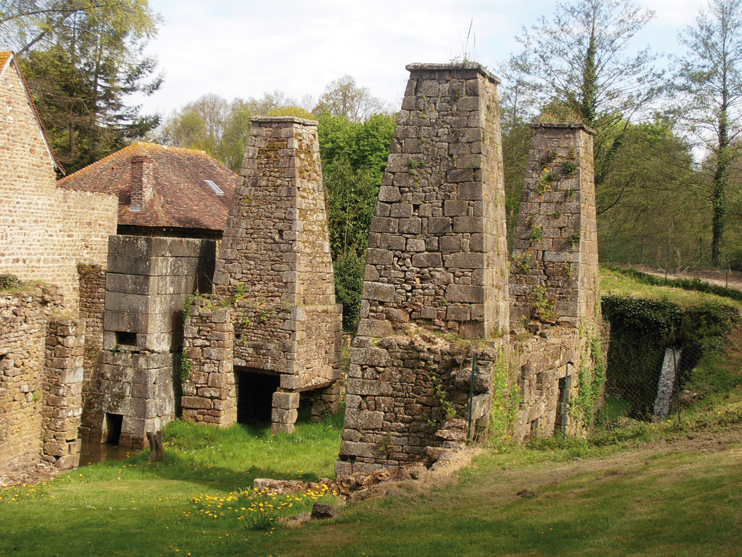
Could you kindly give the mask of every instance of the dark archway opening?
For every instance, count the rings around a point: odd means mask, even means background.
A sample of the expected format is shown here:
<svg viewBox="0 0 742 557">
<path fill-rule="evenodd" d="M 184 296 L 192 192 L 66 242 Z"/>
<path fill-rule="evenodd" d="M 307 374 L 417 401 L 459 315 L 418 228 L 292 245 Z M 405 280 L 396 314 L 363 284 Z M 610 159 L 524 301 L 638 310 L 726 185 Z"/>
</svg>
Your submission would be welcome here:
<svg viewBox="0 0 742 557">
<path fill-rule="evenodd" d="M 271 421 L 272 400 L 274 392 L 278 389 L 280 382 L 280 374 L 269 374 L 250 368 L 236 370 L 238 398 L 237 419 L 238 423 L 254 424 Z"/>
<path fill-rule="evenodd" d="M 106 413 L 106 418 L 104 438 L 103 440 L 106 444 L 118 447 L 122 428 L 123 415 L 118 415 Z"/>
</svg>

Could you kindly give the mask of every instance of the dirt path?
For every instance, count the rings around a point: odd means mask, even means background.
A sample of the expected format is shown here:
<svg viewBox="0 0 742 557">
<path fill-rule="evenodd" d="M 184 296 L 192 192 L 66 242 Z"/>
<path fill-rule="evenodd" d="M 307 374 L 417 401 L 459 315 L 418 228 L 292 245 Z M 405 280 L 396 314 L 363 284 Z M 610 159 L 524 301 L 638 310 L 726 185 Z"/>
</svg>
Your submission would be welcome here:
<svg viewBox="0 0 742 557">
<path fill-rule="evenodd" d="M 642 272 L 656 276 L 665 277 L 674 279 L 681 278 L 687 279 L 698 278 L 710 284 L 718 286 L 727 287 L 742 291 L 742 272 L 732 271 L 718 270 L 710 269 L 690 270 L 690 269 L 677 272 L 670 272 L 666 274 L 665 270 L 663 269 L 648 265 L 631 265 L 627 268 L 633 268 Z"/>
</svg>

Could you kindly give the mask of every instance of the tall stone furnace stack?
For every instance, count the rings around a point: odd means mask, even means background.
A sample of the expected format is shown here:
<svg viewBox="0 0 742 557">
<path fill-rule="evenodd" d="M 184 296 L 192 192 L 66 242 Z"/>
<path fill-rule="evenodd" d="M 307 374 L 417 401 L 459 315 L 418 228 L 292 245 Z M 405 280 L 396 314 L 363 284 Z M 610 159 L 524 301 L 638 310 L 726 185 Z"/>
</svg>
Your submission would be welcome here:
<svg viewBox="0 0 742 557">
<path fill-rule="evenodd" d="M 478 64 L 415 64 L 407 66 L 410 76 L 371 230 L 358 336 L 354 340 L 348 384 L 345 429 L 337 471 L 343 474 L 424 459 L 426 448 L 441 444 L 435 436 L 448 415 L 463 415 L 468 404 L 469 380 L 458 371 L 467 352 L 455 343 L 428 332 L 451 333 L 464 340 L 480 340 L 490 348 L 480 355 L 481 379 L 476 388 L 478 406 L 473 419 L 485 418 L 492 383 L 486 379 L 497 356 L 502 334 L 508 330 L 509 312 L 505 211 L 497 80 Z"/>
<path fill-rule="evenodd" d="M 183 388 L 184 418 L 223 425 L 271 416 L 273 432 L 293 432 L 301 393 L 312 391 L 317 406 L 328 405 L 330 410 L 337 406 L 340 353 L 342 338 L 341 307 L 335 304 L 334 286 L 316 122 L 292 117 L 253 118 L 253 125 L 242 171 L 244 182 L 236 191 L 214 277 L 215 298 L 195 300 L 186 325 L 186 354 L 191 369 Z"/>
</svg>

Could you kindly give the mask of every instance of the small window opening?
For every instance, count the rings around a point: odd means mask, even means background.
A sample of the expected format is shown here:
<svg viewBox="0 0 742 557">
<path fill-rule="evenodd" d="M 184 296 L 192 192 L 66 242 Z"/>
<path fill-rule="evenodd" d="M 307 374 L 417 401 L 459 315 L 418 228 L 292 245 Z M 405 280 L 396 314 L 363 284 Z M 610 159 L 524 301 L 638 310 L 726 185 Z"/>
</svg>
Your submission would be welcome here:
<svg viewBox="0 0 742 557">
<path fill-rule="evenodd" d="M 104 443 L 118 447 L 122 428 L 123 415 L 118 415 L 106 413 L 106 430 L 104 434 Z"/>
<path fill-rule="evenodd" d="M 120 345 L 135 346 L 137 345 L 137 334 L 130 332 L 116 331 L 116 344 Z"/>
<path fill-rule="evenodd" d="M 223 190 L 214 182 L 211 180 L 204 180 L 205 183 L 213 190 L 215 194 L 221 196 L 225 195 Z"/>
</svg>

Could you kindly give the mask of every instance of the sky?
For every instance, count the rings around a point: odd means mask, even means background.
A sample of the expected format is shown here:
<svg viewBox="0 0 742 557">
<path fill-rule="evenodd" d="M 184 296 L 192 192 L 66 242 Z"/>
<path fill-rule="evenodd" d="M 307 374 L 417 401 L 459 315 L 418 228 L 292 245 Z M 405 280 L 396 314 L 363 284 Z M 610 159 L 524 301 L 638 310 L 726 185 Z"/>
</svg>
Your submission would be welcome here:
<svg viewBox="0 0 742 557">
<path fill-rule="evenodd" d="M 464 54 L 493 70 L 520 47 L 514 38 L 542 16 L 550 17 L 556 4 L 554 0 L 314 0 L 150 0 L 150 5 L 163 19 L 158 36 L 147 44 L 145 52 L 156 57 L 165 78 L 162 88 L 150 97 L 136 99 L 145 114 L 158 113 L 164 116 L 205 94 L 214 93 L 227 99 L 261 97 L 264 92 L 282 91 L 299 102 L 308 94 L 317 99 L 329 82 L 350 74 L 359 86 L 368 88 L 371 94 L 389 103 L 395 111 L 400 106 L 408 74 L 404 65 L 415 62 L 445 63 Z M 632 41 L 631 46 L 637 50 L 650 45 L 653 51 L 665 53 L 683 53 L 676 36 L 679 30 L 693 24 L 700 9 L 706 6 L 706 0 L 638 0 L 637 4 L 654 11 L 657 15 Z M 472 24 L 468 47 L 465 39 Z"/>
</svg>

